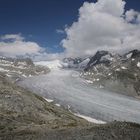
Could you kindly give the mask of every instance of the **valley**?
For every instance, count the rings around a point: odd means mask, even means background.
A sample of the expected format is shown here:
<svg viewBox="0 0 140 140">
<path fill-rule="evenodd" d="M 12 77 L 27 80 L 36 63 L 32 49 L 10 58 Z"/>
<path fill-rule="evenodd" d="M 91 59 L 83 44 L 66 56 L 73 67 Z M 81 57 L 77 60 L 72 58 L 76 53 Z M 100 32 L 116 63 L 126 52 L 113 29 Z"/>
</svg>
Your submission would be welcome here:
<svg viewBox="0 0 140 140">
<path fill-rule="evenodd" d="M 55 69 L 46 75 L 38 76 L 27 78 L 22 81 L 21 80 L 18 84 L 22 87 L 27 88 L 36 93 L 44 97 L 44 98 L 48 98 L 61 105 L 67 109 L 69 105 L 69 110 L 70 110 L 75 113 L 81 114 L 93 118 L 97 118 L 95 119 L 105 121 L 109 122 L 114 120 L 123 121 L 128 121 L 133 122 L 140 123 L 140 102 L 139 100 L 132 97 L 122 95 L 107 91 L 107 90 L 95 88 L 94 86 L 88 84 L 85 80 L 80 78 L 77 72 L 71 70 Z"/>
</svg>

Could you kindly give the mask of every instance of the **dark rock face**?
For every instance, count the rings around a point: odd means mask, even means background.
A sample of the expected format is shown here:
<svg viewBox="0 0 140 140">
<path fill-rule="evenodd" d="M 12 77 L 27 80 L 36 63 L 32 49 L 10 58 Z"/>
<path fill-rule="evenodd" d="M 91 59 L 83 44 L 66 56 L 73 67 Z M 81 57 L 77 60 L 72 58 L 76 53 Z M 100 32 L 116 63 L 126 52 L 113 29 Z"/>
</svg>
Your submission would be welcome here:
<svg viewBox="0 0 140 140">
<path fill-rule="evenodd" d="M 87 68 L 86 66 L 85 71 L 87 71 L 94 66 L 98 64 L 103 64 L 101 63 L 108 65 L 110 64 L 110 59 L 112 58 L 112 54 L 107 51 L 99 51 L 92 57 L 91 58 L 88 64 L 87 63 Z M 108 57 L 105 57 L 106 56 Z M 101 59 L 102 58 L 104 59 Z"/>
<path fill-rule="evenodd" d="M 140 51 L 138 50 L 133 50 L 128 53 L 128 54 L 132 54 L 131 57 L 131 58 L 135 58 L 140 57 Z"/>
</svg>

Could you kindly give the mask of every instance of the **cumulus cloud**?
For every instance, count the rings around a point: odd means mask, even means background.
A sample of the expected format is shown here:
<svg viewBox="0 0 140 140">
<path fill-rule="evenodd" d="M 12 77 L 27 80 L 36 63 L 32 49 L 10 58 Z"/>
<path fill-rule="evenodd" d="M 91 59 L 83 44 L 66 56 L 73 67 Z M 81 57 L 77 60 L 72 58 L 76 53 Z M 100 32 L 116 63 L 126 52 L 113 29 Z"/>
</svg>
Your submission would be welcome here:
<svg viewBox="0 0 140 140">
<path fill-rule="evenodd" d="M 131 49 L 139 49 L 140 47 L 140 13 L 132 9 L 127 11 L 125 10 L 125 6 L 126 2 L 122 0 L 99 0 L 95 3 L 84 2 L 83 6 L 79 9 L 79 17 L 77 21 L 73 23 L 69 28 L 68 26 L 65 30 L 67 35 L 67 37 L 61 41 L 62 45 L 65 49 L 65 53 L 70 56 L 89 55 L 94 53 L 98 50 L 122 51 L 125 51 Z"/>
<path fill-rule="evenodd" d="M 13 57 L 23 55 L 21 56 L 26 55 L 24 56 L 28 55 L 31 55 L 40 54 L 44 49 L 37 44 L 36 42 L 26 41 L 25 41 L 24 37 L 19 34 L 6 34 L 8 35 L 1 36 L 0 39 L 1 40 L 0 43 L 0 54 L 7 56 Z"/>
<path fill-rule="evenodd" d="M 64 53 L 48 53 L 46 49 L 38 45 L 36 42 L 26 41 L 24 37 L 20 34 L 5 34 L 7 35 L 0 36 L 0 55 L 10 57 L 18 57 L 20 56 L 25 57 L 29 57 L 35 61 L 46 60 L 62 59 L 65 55 Z"/>
<path fill-rule="evenodd" d="M 125 16 L 126 14 L 126 20 L 129 22 L 135 21 L 139 15 L 139 13 L 132 9 L 128 10 L 130 11 L 126 11 Z"/>
</svg>

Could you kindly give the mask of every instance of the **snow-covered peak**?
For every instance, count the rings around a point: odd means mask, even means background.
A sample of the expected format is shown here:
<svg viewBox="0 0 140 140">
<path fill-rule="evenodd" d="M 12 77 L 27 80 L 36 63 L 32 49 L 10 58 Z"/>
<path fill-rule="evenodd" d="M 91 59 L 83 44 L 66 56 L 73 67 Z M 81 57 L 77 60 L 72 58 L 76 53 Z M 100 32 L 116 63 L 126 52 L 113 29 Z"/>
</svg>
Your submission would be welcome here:
<svg viewBox="0 0 140 140">
<path fill-rule="evenodd" d="M 90 58 L 88 58 L 84 60 L 79 64 L 79 68 L 85 68 L 89 62 L 90 60 Z"/>
<path fill-rule="evenodd" d="M 137 64 L 137 68 L 138 66 L 140 69 L 140 62 L 138 62 Z"/>
<path fill-rule="evenodd" d="M 51 69 L 57 69 L 62 68 L 62 65 L 60 60 L 53 60 L 51 61 L 45 61 L 35 62 L 35 65 L 38 65 L 45 66 Z"/>
<path fill-rule="evenodd" d="M 101 61 L 107 60 L 112 61 L 113 59 L 113 57 L 109 54 L 102 56 L 100 60 Z"/>
<path fill-rule="evenodd" d="M 127 58 L 131 58 L 132 56 L 132 51 L 130 54 L 129 52 L 126 56 Z"/>
</svg>

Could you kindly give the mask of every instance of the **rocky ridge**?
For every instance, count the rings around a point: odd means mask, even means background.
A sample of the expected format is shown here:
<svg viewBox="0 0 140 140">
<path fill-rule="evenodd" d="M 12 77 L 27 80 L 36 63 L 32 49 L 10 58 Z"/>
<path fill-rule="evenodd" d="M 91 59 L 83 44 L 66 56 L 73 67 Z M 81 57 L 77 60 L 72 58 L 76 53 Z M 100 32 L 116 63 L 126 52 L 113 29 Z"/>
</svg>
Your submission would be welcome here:
<svg viewBox="0 0 140 140">
<path fill-rule="evenodd" d="M 119 93 L 132 96 L 139 96 L 140 94 L 140 86 L 139 88 L 140 82 L 140 65 L 139 67 L 140 61 L 140 51 L 136 50 L 134 50 L 121 56 L 122 55 L 116 55 L 118 54 L 113 55 L 108 52 L 104 52 L 99 55 L 100 52 L 97 52 L 91 59 L 87 65 L 87 66 L 81 74 L 81 76 L 90 81 L 90 83 L 95 85 L 100 88 L 104 88 Z M 96 57 L 97 55 L 98 57 L 98 58 Z"/>
<path fill-rule="evenodd" d="M 29 58 L 22 59 L 14 58 L 0 57 L 0 73 L 2 73 L 6 75 L 10 79 L 15 81 L 19 80 L 23 78 L 29 77 L 42 74 L 45 74 L 49 72 L 49 68 L 41 66 L 38 66 L 34 65 L 33 61 Z"/>
</svg>

